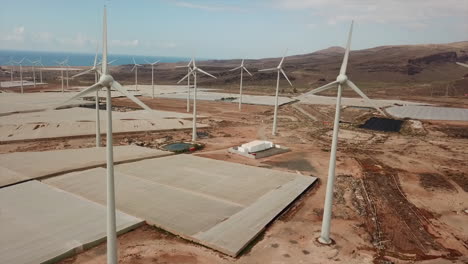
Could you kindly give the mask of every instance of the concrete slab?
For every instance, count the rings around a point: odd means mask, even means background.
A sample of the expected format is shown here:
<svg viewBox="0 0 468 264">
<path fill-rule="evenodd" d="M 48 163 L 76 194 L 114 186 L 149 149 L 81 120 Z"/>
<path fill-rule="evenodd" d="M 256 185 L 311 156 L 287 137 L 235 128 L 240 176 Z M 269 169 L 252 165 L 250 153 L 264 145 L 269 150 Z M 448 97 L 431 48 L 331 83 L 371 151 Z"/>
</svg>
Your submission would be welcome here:
<svg viewBox="0 0 468 264">
<path fill-rule="evenodd" d="M 0 206 L 1 210 L 0 217 L 1 234 L 0 239 L 0 263 L 32 264 L 41 263 L 54 263 L 77 252 L 90 247 L 104 240 L 106 236 L 106 212 L 105 207 L 37 181 L 28 182 L 0 189 Z M 117 229 L 120 234 L 135 228 L 144 222 L 141 220 L 118 211 L 116 217 Z"/>
<path fill-rule="evenodd" d="M 236 256 L 256 235 L 297 197 L 314 182 L 316 178 L 262 168 L 186 155 L 181 155 L 144 160 L 137 162 L 115 166 L 116 178 L 117 208 L 132 215 L 142 218 L 150 223 L 188 239 L 216 249 L 226 254 Z M 99 203 L 105 203 L 105 170 L 100 168 L 72 173 L 47 179 L 44 182 Z"/>
<path fill-rule="evenodd" d="M 72 96 L 77 93 L 27 93 L 23 94 L 15 93 L 0 93 L 0 116 L 7 115 L 14 113 L 18 113 L 40 111 L 47 109 L 61 102 L 63 102 Z M 95 104 L 92 102 L 88 102 L 81 100 L 74 100 L 68 104 L 69 106 L 85 104 Z"/>
<path fill-rule="evenodd" d="M 298 100 L 302 103 L 305 104 L 331 105 L 336 104 L 336 97 L 325 96 L 311 95 L 302 95 L 294 98 Z M 396 100 L 389 100 L 373 99 L 372 101 L 379 107 L 386 107 L 398 105 L 425 105 L 422 103 L 415 102 Z M 369 104 L 361 98 L 350 98 L 342 97 L 342 102 L 340 103 L 344 106 L 373 107 Z"/>
<path fill-rule="evenodd" d="M 203 88 L 197 88 L 197 99 L 201 100 L 212 101 L 222 101 L 224 97 L 226 102 L 239 103 L 239 93 L 228 93 L 216 92 L 217 89 Z M 155 94 L 157 97 L 175 99 L 187 99 L 187 86 L 173 85 L 156 85 L 155 88 Z M 264 105 L 268 105 L 272 106 L 276 103 L 274 102 L 275 96 L 270 96 L 252 95 L 244 94 L 242 102 L 246 104 Z M 151 85 L 138 85 L 139 90 L 143 95 L 148 97 L 152 95 L 152 90 Z M 280 105 L 286 104 L 295 101 L 295 99 L 280 96 L 278 99 Z M 135 85 L 129 85 L 124 87 L 129 90 L 135 90 Z M 193 87 L 190 95 L 193 97 Z"/>
<path fill-rule="evenodd" d="M 0 155 L 0 187 L 28 180 L 41 178 L 82 169 L 87 169 L 99 166 L 104 166 L 106 163 L 106 149 L 104 148 L 89 148 L 75 149 L 59 150 L 39 152 L 18 152 Z M 165 151 L 135 146 L 114 146 L 114 162 L 119 163 L 157 157 L 167 156 L 172 154 L 172 152 Z"/>
<path fill-rule="evenodd" d="M 397 118 L 410 118 L 414 119 L 437 120 L 463 121 L 468 121 L 468 109 L 458 108 L 441 107 L 429 106 L 395 106 L 387 109 L 386 110 L 389 114 Z"/>
<path fill-rule="evenodd" d="M 87 108 L 77 107 L 58 110 L 53 110 L 4 116 L 0 116 L 0 142 L 22 140 L 31 140 L 49 138 L 95 135 L 96 126 L 95 117 L 96 114 L 95 109 Z M 180 129 L 190 129 L 192 126 L 192 114 L 180 113 L 154 110 L 150 112 L 143 110 L 124 112 L 113 111 L 113 133 L 121 133 L 145 131 L 160 131 Z M 106 134 L 107 122 L 107 117 L 105 109 L 100 111 L 101 120 L 100 125 L 102 134 Z M 208 125 L 198 124 L 199 129 Z"/>
<path fill-rule="evenodd" d="M 21 81 L 3 81 L 5 82 L 0 82 L 0 87 L 3 88 L 20 87 L 21 87 Z M 34 86 L 34 82 L 32 81 L 23 80 L 23 87 L 26 86 Z M 41 83 L 37 81 L 36 80 L 36 85 L 43 85 L 48 83 Z"/>
<path fill-rule="evenodd" d="M 54 89 L 49 92 L 27 93 L 22 94 L 16 93 L 0 93 L 0 116 L 15 113 L 33 112 L 46 110 L 67 100 L 78 93 L 77 91 L 69 92 L 71 91 L 60 92 L 60 88 Z M 94 101 L 75 100 L 66 104 L 65 106 L 94 105 Z M 115 91 L 111 91 L 111 98 L 123 97 L 122 93 Z M 101 91 L 100 96 L 102 101 L 105 97 L 105 93 Z M 130 92 L 136 96 L 140 96 L 141 93 Z M 91 96 L 86 96 L 83 98 L 91 99 L 95 99 Z M 86 88 L 84 87 L 75 87 L 78 88 Z"/>
<path fill-rule="evenodd" d="M 214 101 L 223 101 L 227 102 L 238 103 L 238 98 L 239 98 L 238 94 L 227 93 L 209 92 L 197 92 L 197 97 L 199 100 Z M 245 104 L 263 105 L 274 106 L 275 102 L 275 97 L 273 96 L 248 95 L 243 95 L 242 101 L 244 105 Z M 184 92 L 169 94 L 163 94 L 159 97 L 165 98 L 182 99 L 186 99 L 188 93 Z M 283 105 L 297 100 L 291 98 L 285 97 L 278 97 L 278 105 Z M 223 100 L 223 98 L 227 99 L 229 100 Z"/>
</svg>

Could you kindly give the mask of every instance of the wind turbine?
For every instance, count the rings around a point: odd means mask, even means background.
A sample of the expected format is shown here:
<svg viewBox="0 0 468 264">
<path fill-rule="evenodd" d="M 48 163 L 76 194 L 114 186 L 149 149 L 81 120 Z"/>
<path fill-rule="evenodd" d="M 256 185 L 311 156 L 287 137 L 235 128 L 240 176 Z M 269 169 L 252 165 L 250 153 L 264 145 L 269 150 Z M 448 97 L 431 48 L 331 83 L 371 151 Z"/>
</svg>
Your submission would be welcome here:
<svg viewBox="0 0 468 264">
<path fill-rule="evenodd" d="M 100 121 L 100 115 L 99 110 L 100 112 L 99 105 L 99 90 L 96 90 L 95 100 L 96 118 L 96 147 L 100 147 L 101 145 L 101 140 Z M 87 70 L 77 74 L 71 77 L 73 78 L 89 73 L 94 72 L 95 79 L 95 83 L 99 82 L 98 81 L 98 76 L 99 72 L 97 68 L 98 49 L 98 45 L 97 44 L 93 67 Z"/>
<path fill-rule="evenodd" d="M 326 191 L 326 196 L 324 206 L 321 235 L 318 240 L 321 244 L 329 244 L 332 242 L 329 236 L 330 232 L 330 225 L 332 212 L 333 194 L 335 176 L 336 160 L 336 156 L 338 139 L 341 104 L 342 87 L 346 85 L 357 93 L 372 106 L 379 111 L 382 115 L 386 116 L 386 114 L 373 103 L 346 75 L 347 66 L 349 55 L 352 36 L 353 26 L 354 22 L 352 22 L 350 28 L 345 53 L 339 74 L 335 81 L 313 90 L 305 94 L 313 94 L 321 92 L 338 86 L 338 90 L 336 104 L 335 116 L 329 165 L 327 186 Z"/>
<path fill-rule="evenodd" d="M 93 85 L 83 90 L 60 105 L 61 105 L 87 94 L 92 93 L 100 89 L 106 89 L 107 123 L 107 142 L 106 146 L 107 154 L 107 264 L 117 264 L 116 224 L 115 192 L 114 177 L 113 154 L 112 121 L 112 112 L 111 89 L 119 91 L 131 100 L 146 110 L 153 111 L 138 99 L 126 91 L 108 72 L 107 53 L 107 24 L 106 7 L 104 7 L 103 22 L 103 48 L 102 53 L 103 61 L 101 69 L 102 70 L 96 69 L 100 75 L 99 81 Z"/>
<path fill-rule="evenodd" d="M 247 69 L 244 65 L 244 59 L 242 59 L 241 64 L 241 65 L 235 68 L 230 70 L 230 71 L 234 71 L 240 69 L 240 89 L 239 106 L 239 111 L 241 111 L 242 102 L 242 98 L 243 78 L 243 73 L 244 69 L 251 77 L 252 75 Z"/>
<path fill-rule="evenodd" d="M 66 58 L 66 59 L 60 62 L 58 61 L 55 62 L 61 66 L 61 88 L 63 94 L 64 91 L 64 77 L 63 72 L 64 68 L 63 67 L 67 64 L 68 58 Z M 67 90 L 68 88 L 68 66 L 67 68 Z"/>
<path fill-rule="evenodd" d="M 13 81 L 13 72 L 15 61 L 14 62 L 10 56 L 10 59 L 7 63 L 11 65 L 10 71 L 11 81 L 12 83 Z"/>
<path fill-rule="evenodd" d="M 193 57 L 186 66 L 176 66 L 176 68 L 187 68 L 188 73 L 187 80 L 188 81 L 187 88 L 187 112 L 190 112 L 190 75 L 189 73 L 191 72 L 192 68 L 191 66 L 193 61 Z"/>
<path fill-rule="evenodd" d="M 151 65 L 152 73 L 152 97 L 154 100 L 154 65 L 158 63 L 161 60 L 158 60 L 152 63 L 149 62 L 145 59 L 146 62 Z"/>
<path fill-rule="evenodd" d="M 23 77 L 22 64 L 25 59 L 24 57 L 21 61 L 17 62 L 14 62 L 19 65 L 20 69 L 20 75 L 21 89 L 21 93 L 22 95 L 24 91 L 23 84 Z"/>
<path fill-rule="evenodd" d="M 36 87 L 36 78 L 35 67 L 36 65 L 39 61 L 40 60 L 32 61 L 28 59 L 28 60 L 32 65 L 33 77 L 34 87 Z"/>
<path fill-rule="evenodd" d="M 138 67 L 143 66 L 141 65 L 136 63 L 135 59 L 133 57 L 134 67 L 130 70 L 133 71 L 135 70 L 135 88 L 137 92 L 138 90 Z"/>
<path fill-rule="evenodd" d="M 260 72 L 267 71 L 277 71 L 277 82 L 275 99 L 274 118 L 273 122 L 272 135 L 276 137 L 277 129 L 277 119 L 278 103 L 279 89 L 280 73 L 282 73 L 285 78 L 291 86 L 292 88 L 292 84 L 284 71 L 282 67 L 287 51 L 288 50 L 286 50 L 284 55 L 279 64 L 276 68 L 265 69 L 259 70 Z"/>
<path fill-rule="evenodd" d="M 43 83 L 42 72 L 42 68 L 39 68 L 40 77 L 40 81 L 41 85 Z M 40 57 L 38 61 L 38 66 L 45 67 L 42 63 L 42 58 Z"/>
<path fill-rule="evenodd" d="M 468 68 L 468 64 L 457 62 L 456 63 L 461 66 L 466 67 Z"/>
<path fill-rule="evenodd" d="M 197 97 L 197 72 L 199 72 L 211 77 L 215 79 L 217 79 L 216 77 L 197 67 L 194 59 L 193 57 L 191 61 L 193 66 L 186 76 L 184 77 L 180 80 L 179 79 L 178 84 L 187 78 L 192 74 L 193 74 L 194 80 L 194 92 L 193 113 L 192 141 L 196 141 L 197 137 L 196 127 L 197 111 L 196 107 Z"/>
</svg>

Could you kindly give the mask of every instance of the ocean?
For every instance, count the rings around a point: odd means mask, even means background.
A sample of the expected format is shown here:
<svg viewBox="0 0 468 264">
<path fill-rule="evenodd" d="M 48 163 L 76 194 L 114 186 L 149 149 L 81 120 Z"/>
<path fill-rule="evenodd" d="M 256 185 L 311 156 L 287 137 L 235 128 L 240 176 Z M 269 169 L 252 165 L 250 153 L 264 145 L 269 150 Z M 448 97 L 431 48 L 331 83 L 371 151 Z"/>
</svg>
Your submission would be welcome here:
<svg viewBox="0 0 468 264">
<path fill-rule="evenodd" d="M 30 51 L 0 50 L 0 65 L 11 65 L 7 63 L 12 59 L 18 61 L 25 57 L 26 58 L 22 64 L 26 66 L 31 64 L 28 60 L 34 61 L 41 58 L 43 66 L 58 66 L 57 61 L 62 61 L 68 58 L 68 64 L 71 66 L 92 66 L 94 62 L 94 58 L 95 54 L 60 52 Z M 133 64 L 133 56 L 138 64 L 146 64 L 145 59 L 151 62 L 157 61 L 171 63 L 176 62 L 189 61 L 191 58 L 181 57 L 148 56 L 134 55 L 109 54 L 109 61 L 116 60 L 112 65 L 118 65 Z M 100 55 L 98 55 L 98 62 L 100 59 Z"/>
</svg>

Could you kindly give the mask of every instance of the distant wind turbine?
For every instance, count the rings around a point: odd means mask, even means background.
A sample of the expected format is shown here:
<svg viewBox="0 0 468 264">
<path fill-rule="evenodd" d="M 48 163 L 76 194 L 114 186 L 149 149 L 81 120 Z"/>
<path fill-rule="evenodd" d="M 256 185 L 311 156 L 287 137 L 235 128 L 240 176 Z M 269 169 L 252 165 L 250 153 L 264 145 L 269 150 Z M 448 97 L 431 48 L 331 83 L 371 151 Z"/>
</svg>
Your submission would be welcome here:
<svg viewBox="0 0 468 264">
<path fill-rule="evenodd" d="M 96 147 L 100 147 L 101 145 L 101 140 L 100 121 L 100 115 L 99 110 L 100 112 L 99 105 L 99 90 L 96 90 L 95 100 L 96 118 Z M 95 55 L 93 67 L 87 70 L 77 74 L 71 77 L 73 78 L 89 73 L 94 73 L 95 79 L 95 83 L 99 82 L 98 81 L 98 76 L 99 72 L 97 68 L 98 49 L 98 45 L 96 48 L 96 53 Z"/>
<path fill-rule="evenodd" d="M 64 77 L 63 73 L 64 69 L 63 67 L 68 64 L 68 58 L 67 58 L 62 61 L 56 61 L 57 64 L 61 66 L 60 71 L 61 69 L 61 88 L 62 94 L 64 91 Z M 66 68 L 67 76 L 67 90 L 68 88 L 68 67 Z"/>
<path fill-rule="evenodd" d="M 39 68 L 40 79 L 40 83 L 43 84 L 43 77 L 42 73 L 43 67 L 45 67 L 42 63 L 42 58 L 40 57 L 37 64 L 39 66 L 41 66 L 41 68 Z"/>
<path fill-rule="evenodd" d="M 240 94 L 239 101 L 239 111 L 241 111 L 242 103 L 242 97 L 243 79 L 243 73 L 244 69 L 251 77 L 252 75 L 247 69 L 244 65 L 244 59 L 242 59 L 241 64 L 241 65 L 235 68 L 230 70 L 230 71 L 234 71 L 240 69 L 240 91 L 239 96 Z"/>
<path fill-rule="evenodd" d="M 149 62 L 145 59 L 146 62 L 151 65 L 152 73 L 152 97 L 154 100 L 154 65 L 158 63 L 161 60 L 158 60 L 154 62 L 153 63 Z"/>
<path fill-rule="evenodd" d="M 131 70 L 131 71 L 135 71 L 135 88 L 137 92 L 138 90 L 138 67 L 143 66 L 141 65 L 136 63 L 135 59 L 133 57 L 134 66 Z"/>
<path fill-rule="evenodd" d="M 10 72 L 11 82 L 13 82 L 13 74 L 15 61 L 13 61 L 13 60 L 10 56 L 10 60 L 6 63 L 11 65 Z"/>
<path fill-rule="evenodd" d="M 282 67 L 287 51 L 288 50 L 286 50 L 284 55 L 279 64 L 276 68 L 265 69 L 259 70 L 260 72 L 267 71 L 276 71 L 277 73 L 277 82 L 275 99 L 274 118 L 273 122 L 272 135 L 276 137 L 277 129 L 277 121 L 278 103 L 279 89 L 280 73 L 283 74 L 283 75 L 290 85 L 293 86 L 283 69 Z"/>
<path fill-rule="evenodd" d="M 192 141 L 196 141 L 197 139 L 196 125 L 197 119 L 197 111 L 196 107 L 197 99 L 197 72 L 199 72 L 211 77 L 215 79 L 217 79 L 216 77 L 208 73 L 201 69 L 196 66 L 195 59 L 193 58 L 191 62 L 193 67 L 191 69 L 186 76 L 177 82 L 179 83 L 187 78 L 192 74 L 193 74 L 194 80 L 194 89 L 193 114 Z"/>
<path fill-rule="evenodd" d="M 341 105 L 342 86 L 347 85 L 383 115 L 387 115 L 371 101 L 346 75 L 347 66 L 350 50 L 353 27 L 353 21 L 351 24 L 345 52 L 339 74 L 335 81 L 313 90 L 305 94 L 313 94 L 321 92 L 331 88 L 338 87 L 336 103 L 335 117 L 333 130 L 332 143 L 330 155 L 330 159 L 326 192 L 321 234 L 319 241 L 324 244 L 329 244 L 332 242 L 329 236 L 330 232 L 330 225 L 332 213 L 333 194 L 335 175 L 337 146 L 338 140 L 339 126 Z"/>
<path fill-rule="evenodd" d="M 36 87 L 36 76 L 35 67 L 39 62 L 39 60 L 33 61 L 32 61 L 28 59 L 28 61 L 32 64 L 33 78 L 34 87 Z"/>
<path fill-rule="evenodd" d="M 190 74 L 188 74 L 187 79 L 188 82 L 187 87 L 187 112 L 190 112 L 190 96 Z M 192 58 L 187 65 L 183 66 L 176 66 L 176 68 L 187 68 L 187 72 L 190 73 L 192 71 L 192 67 L 191 67 L 193 62 L 193 58 Z"/>
<path fill-rule="evenodd" d="M 115 202 L 114 166 L 113 151 L 112 118 L 112 109 L 111 90 L 112 88 L 119 91 L 131 100 L 146 110 L 151 111 L 151 109 L 135 97 L 127 92 L 108 72 L 107 53 L 107 34 L 106 9 L 104 6 L 103 25 L 103 46 L 102 53 L 103 61 L 101 70 L 97 69 L 97 70 L 101 76 L 98 82 L 91 86 L 83 90 L 65 102 L 59 105 L 60 106 L 89 93 L 92 93 L 100 89 L 106 89 L 107 123 L 106 149 L 107 153 L 107 264 L 115 264 L 118 262 L 117 257 L 116 211 Z"/>
<path fill-rule="evenodd" d="M 22 64 L 25 59 L 24 57 L 23 59 L 18 62 L 14 62 L 19 65 L 20 69 L 20 77 L 21 89 L 21 93 L 22 95 L 24 91 L 23 84 L 23 75 Z"/>
</svg>

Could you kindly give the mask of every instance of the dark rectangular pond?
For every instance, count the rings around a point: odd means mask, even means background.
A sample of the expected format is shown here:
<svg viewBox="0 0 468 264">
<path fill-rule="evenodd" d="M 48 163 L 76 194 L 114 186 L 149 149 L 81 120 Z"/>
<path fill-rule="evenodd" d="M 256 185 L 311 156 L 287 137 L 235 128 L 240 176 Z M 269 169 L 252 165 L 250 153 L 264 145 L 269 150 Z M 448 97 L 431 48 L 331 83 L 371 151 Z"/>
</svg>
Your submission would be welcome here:
<svg viewBox="0 0 468 264">
<path fill-rule="evenodd" d="M 404 121 L 402 120 L 398 120 L 386 118 L 381 118 L 373 117 L 369 119 L 364 123 L 364 124 L 359 127 L 362 128 L 379 131 L 392 132 L 399 132 Z"/>
</svg>

